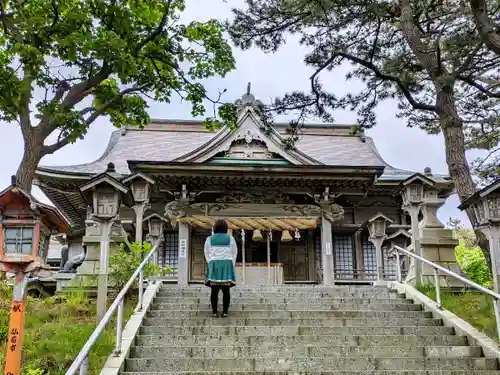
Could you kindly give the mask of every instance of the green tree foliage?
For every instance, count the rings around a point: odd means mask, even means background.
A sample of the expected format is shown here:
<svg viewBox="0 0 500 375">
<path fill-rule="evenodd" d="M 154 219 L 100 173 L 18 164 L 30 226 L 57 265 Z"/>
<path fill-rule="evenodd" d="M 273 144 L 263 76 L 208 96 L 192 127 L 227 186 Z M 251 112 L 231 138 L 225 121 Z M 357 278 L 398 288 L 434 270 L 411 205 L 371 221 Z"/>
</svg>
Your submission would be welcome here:
<svg viewBox="0 0 500 375">
<path fill-rule="evenodd" d="M 448 224 L 454 231 L 455 234 L 459 241 L 459 245 L 455 246 L 455 255 L 461 270 L 473 281 L 483 286 L 490 288 L 492 287 L 492 276 L 486 259 L 482 251 L 478 246 L 476 237 L 473 230 L 463 227 L 459 220 L 451 220 Z"/>
<path fill-rule="evenodd" d="M 123 244 L 115 251 L 111 252 L 109 263 L 110 273 L 109 275 L 110 283 L 118 289 L 121 289 L 131 277 L 146 256 L 152 249 L 152 245 L 147 242 L 141 243 L 133 242 L 130 249 Z M 162 268 L 150 261 L 144 268 L 143 271 L 144 277 L 165 276 L 172 272 L 172 268 L 168 266 Z"/>
<path fill-rule="evenodd" d="M 41 158 L 83 137 L 92 123 L 101 116 L 107 116 L 116 127 L 128 125 L 142 127 L 150 122 L 147 110 L 147 99 L 168 103 L 175 94 L 191 103 L 193 116 L 206 115 L 207 126 L 214 128 L 224 123 L 232 125 L 237 121 L 233 104 L 219 103 L 221 94 L 211 100 L 200 81 L 213 76 L 222 76 L 234 69 L 235 65 L 230 46 L 224 38 L 224 27 L 216 20 L 184 24 L 179 21 L 185 7 L 184 0 L 40 0 L 18 1 L 0 0 L 0 120 L 19 123 L 24 141 L 24 155 L 17 174 L 17 182 L 25 189 L 30 190 L 35 169 Z M 209 100 L 214 104 L 213 112 L 207 112 L 204 104 Z"/>
<path fill-rule="evenodd" d="M 498 80 L 499 55 L 492 52 L 484 43 L 477 30 L 471 10 L 462 0 L 439 1 L 435 0 L 402 0 L 393 2 L 366 0 L 351 1 L 341 0 L 246 0 L 246 8 L 234 10 L 235 19 L 229 24 L 231 37 L 237 45 L 244 49 L 256 45 L 266 52 L 274 52 L 287 42 L 289 34 L 297 36 L 305 50 L 304 63 L 313 69 L 308 92 L 296 91 L 284 94 L 268 108 L 282 114 L 291 110 L 298 111 L 300 117 L 318 117 L 325 121 L 333 121 L 332 110 L 347 109 L 357 111 L 360 127 L 368 128 L 376 124 L 375 108 L 383 100 L 395 100 L 398 104 L 398 116 L 406 119 L 408 126 L 421 128 L 431 134 L 443 133 L 449 172 L 454 181 L 460 199 L 464 200 L 475 192 L 475 184 L 465 155 L 466 149 L 495 150 L 499 143 L 500 129 L 498 121 L 500 106 L 500 86 L 486 83 Z M 364 84 L 361 91 L 353 91 L 338 96 L 322 83 L 322 76 L 341 67 L 349 66 L 346 81 L 356 79 Z M 490 14 L 492 18 L 499 0 L 484 0 L 491 5 Z M 488 162 L 478 161 L 475 165 L 480 173 Z M 468 213 L 472 223 L 476 221 L 473 213 Z M 495 177 L 487 174 L 480 174 L 486 177 Z"/>
<path fill-rule="evenodd" d="M 461 239 L 459 245 L 455 249 L 455 254 L 459 265 L 463 272 L 473 281 L 483 286 L 490 288 L 492 287 L 492 276 L 483 253 L 479 247 L 468 248 Z"/>
</svg>

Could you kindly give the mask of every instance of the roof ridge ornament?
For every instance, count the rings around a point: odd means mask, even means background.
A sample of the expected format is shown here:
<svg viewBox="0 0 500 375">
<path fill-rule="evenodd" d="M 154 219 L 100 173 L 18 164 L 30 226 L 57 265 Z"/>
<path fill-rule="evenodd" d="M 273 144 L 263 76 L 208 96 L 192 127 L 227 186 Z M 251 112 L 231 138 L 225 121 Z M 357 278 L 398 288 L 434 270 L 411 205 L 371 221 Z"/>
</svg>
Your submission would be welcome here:
<svg viewBox="0 0 500 375">
<path fill-rule="evenodd" d="M 256 99 L 254 95 L 251 92 L 251 82 L 247 82 L 247 89 L 245 93 L 246 94 L 243 94 L 241 98 L 236 100 L 235 103 L 238 113 L 242 113 L 246 108 L 247 107 L 251 107 L 256 108 L 262 106 L 263 104 L 260 100 Z"/>
</svg>

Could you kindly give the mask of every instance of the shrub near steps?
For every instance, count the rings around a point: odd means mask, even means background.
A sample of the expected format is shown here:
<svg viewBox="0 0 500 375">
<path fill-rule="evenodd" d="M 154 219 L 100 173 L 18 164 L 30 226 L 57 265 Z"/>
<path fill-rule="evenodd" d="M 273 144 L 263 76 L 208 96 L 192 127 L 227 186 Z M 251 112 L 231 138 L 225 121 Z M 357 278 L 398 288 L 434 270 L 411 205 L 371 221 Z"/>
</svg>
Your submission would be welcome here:
<svg viewBox="0 0 500 375">
<path fill-rule="evenodd" d="M 186 287 L 162 286 L 147 314 L 125 366 L 123 375 L 238 374 L 243 375 L 259 374 L 390 375 L 500 375 L 497 358 L 483 358 L 481 347 L 469 345 L 466 337 L 456 335 L 453 328 L 443 326 L 441 321 L 395 292 L 384 287 L 348 286 L 331 287 L 315 286 L 285 286 L 237 287 L 232 289 L 232 302 L 229 318 L 211 318 L 208 288 L 195 286 Z"/>
</svg>

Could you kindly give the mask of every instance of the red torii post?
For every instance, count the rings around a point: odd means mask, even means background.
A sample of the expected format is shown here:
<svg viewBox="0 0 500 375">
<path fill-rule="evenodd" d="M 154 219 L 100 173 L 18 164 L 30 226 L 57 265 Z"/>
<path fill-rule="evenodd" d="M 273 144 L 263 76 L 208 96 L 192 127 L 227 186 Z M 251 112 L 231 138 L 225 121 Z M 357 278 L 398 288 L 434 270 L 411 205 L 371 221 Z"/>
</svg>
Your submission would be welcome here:
<svg viewBox="0 0 500 375">
<path fill-rule="evenodd" d="M 62 233 L 68 233 L 69 227 L 67 220 L 54 208 L 39 202 L 27 192 L 17 187 L 13 176 L 11 186 L 0 193 L 0 272 L 11 272 L 15 274 L 15 279 L 10 316 L 6 361 L 4 375 L 21 375 L 22 365 L 22 347 L 24 335 L 24 323 L 26 307 L 26 295 L 29 275 L 45 277 L 51 275 L 50 268 L 46 263 L 47 251 L 51 234 Z"/>
</svg>

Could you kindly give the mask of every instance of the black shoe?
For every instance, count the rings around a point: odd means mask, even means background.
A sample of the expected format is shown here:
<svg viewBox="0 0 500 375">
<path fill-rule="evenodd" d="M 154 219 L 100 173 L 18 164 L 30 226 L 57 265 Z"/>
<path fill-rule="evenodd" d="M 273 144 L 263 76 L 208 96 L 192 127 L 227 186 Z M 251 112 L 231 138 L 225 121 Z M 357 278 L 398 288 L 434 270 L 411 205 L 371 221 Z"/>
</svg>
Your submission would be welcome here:
<svg viewBox="0 0 500 375">
<path fill-rule="evenodd" d="M 223 313 L 222 316 L 224 318 L 228 317 L 228 314 L 227 313 Z"/>
<path fill-rule="evenodd" d="M 219 317 L 219 315 L 216 311 L 216 313 L 214 313 L 213 312 L 212 317 L 217 318 Z"/>
</svg>

